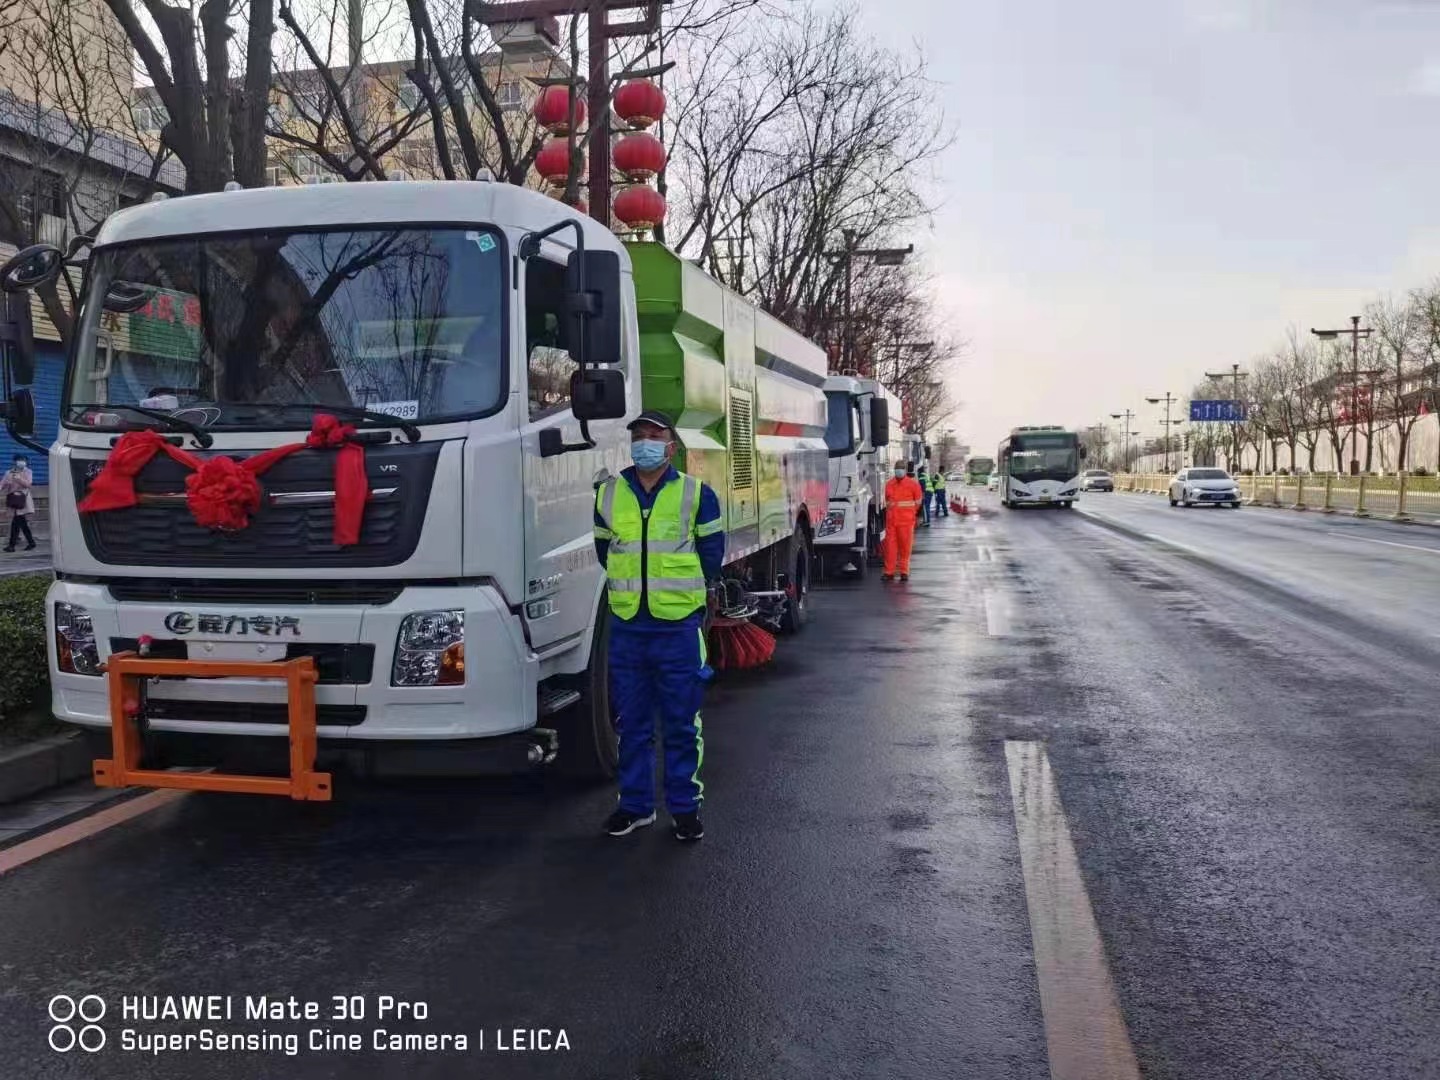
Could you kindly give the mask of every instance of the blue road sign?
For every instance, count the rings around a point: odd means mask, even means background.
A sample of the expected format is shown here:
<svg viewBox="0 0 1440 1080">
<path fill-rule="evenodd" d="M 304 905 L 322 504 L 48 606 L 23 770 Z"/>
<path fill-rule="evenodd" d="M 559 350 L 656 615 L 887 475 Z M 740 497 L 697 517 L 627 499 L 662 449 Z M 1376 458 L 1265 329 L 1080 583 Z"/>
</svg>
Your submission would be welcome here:
<svg viewBox="0 0 1440 1080">
<path fill-rule="evenodd" d="M 1246 419 L 1244 402 L 1232 400 L 1191 400 L 1190 405 L 1190 420 L 1201 422 L 1242 422 Z"/>
</svg>

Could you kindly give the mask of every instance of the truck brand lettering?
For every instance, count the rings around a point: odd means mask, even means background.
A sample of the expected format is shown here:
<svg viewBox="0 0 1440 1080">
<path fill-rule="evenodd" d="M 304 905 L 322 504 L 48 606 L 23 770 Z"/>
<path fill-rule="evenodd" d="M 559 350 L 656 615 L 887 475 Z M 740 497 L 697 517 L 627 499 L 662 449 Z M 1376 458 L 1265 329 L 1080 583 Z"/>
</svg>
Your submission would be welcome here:
<svg viewBox="0 0 1440 1080">
<path fill-rule="evenodd" d="M 251 633 L 264 636 L 299 636 L 299 617 L 262 615 L 247 616 L 204 613 L 197 615 L 182 611 L 168 613 L 164 620 L 164 626 L 171 633 L 182 636 L 195 632 L 207 635 L 245 635 Z"/>
</svg>

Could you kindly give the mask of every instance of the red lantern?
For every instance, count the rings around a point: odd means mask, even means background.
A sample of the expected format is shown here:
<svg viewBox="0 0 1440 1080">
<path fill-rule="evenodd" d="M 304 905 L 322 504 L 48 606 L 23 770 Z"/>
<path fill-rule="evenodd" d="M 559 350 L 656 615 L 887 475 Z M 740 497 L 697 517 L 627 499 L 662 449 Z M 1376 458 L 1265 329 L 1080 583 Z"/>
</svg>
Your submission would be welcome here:
<svg viewBox="0 0 1440 1080">
<path fill-rule="evenodd" d="M 642 131 L 628 134 L 617 141 L 613 148 L 612 159 L 615 168 L 632 181 L 648 180 L 660 172 L 665 165 L 666 157 L 663 145 L 654 135 Z"/>
<path fill-rule="evenodd" d="M 570 148 L 567 138 L 555 138 L 546 143 L 537 154 L 535 161 L 536 171 L 545 179 L 556 184 L 564 184 L 569 175 L 570 157 Z M 585 165 L 583 152 L 576 151 L 579 162 L 579 169 L 583 172 Z"/>
<path fill-rule="evenodd" d="M 651 229 L 663 221 L 666 211 L 665 199 L 652 188 L 641 184 L 623 189 L 615 198 L 613 204 L 613 215 L 630 229 L 641 231 Z"/>
<path fill-rule="evenodd" d="M 532 111 L 539 125 L 555 135 L 564 135 L 569 133 L 570 88 L 563 85 L 551 85 L 543 88 L 535 101 Z M 586 115 L 584 99 L 577 99 L 575 121 L 577 127 L 583 126 Z"/>
<path fill-rule="evenodd" d="M 642 129 L 651 126 L 663 115 L 665 104 L 664 94 L 654 83 L 644 79 L 626 81 L 614 93 L 613 110 L 633 128 Z"/>
</svg>

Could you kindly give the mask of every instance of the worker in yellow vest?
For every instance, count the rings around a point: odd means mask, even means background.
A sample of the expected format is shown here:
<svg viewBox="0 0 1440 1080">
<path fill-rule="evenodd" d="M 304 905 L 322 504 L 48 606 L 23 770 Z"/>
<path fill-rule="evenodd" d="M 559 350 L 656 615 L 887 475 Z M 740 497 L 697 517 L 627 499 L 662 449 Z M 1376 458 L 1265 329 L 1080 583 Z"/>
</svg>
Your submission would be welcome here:
<svg viewBox="0 0 1440 1080">
<path fill-rule="evenodd" d="M 665 802 L 678 840 L 697 841 L 704 835 L 699 813 L 705 788 L 699 776 L 703 757 L 701 702 L 709 676 L 703 627 L 708 583 L 720 581 L 726 540 L 719 502 L 710 486 L 675 469 L 671 462 L 679 446 L 676 430 L 666 414 L 648 409 L 629 425 L 633 466 L 599 485 L 593 522 L 596 553 L 606 570 L 610 618 L 609 661 L 611 705 L 617 719 L 619 739 L 619 802 L 603 827 L 611 836 L 623 836 L 655 822 L 654 747 L 656 714 L 660 720 L 663 744 Z"/>
</svg>

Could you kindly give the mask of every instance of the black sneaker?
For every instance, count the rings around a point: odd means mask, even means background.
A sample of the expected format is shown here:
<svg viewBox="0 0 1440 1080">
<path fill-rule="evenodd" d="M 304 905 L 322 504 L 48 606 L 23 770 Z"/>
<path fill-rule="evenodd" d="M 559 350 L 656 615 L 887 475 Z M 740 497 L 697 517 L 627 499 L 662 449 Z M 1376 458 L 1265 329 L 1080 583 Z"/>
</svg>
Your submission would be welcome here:
<svg viewBox="0 0 1440 1080">
<path fill-rule="evenodd" d="M 606 820 L 603 827 L 604 832 L 612 836 L 625 836 L 639 828 L 652 825 L 657 818 L 653 810 L 647 815 L 639 815 L 626 810 L 617 808 Z"/>
<path fill-rule="evenodd" d="M 882 582 L 890 582 L 894 580 L 894 576 L 890 574 L 882 574 L 881 579 Z"/>
<path fill-rule="evenodd" d="M 673 832 L 676 839 L 686 843 L 700 840 L 704 834 L 703 826 L 698 812 L 673 814 Z"/>
<path fill-rule="evenodd" d="M 902 582 L 908 582 L 909 578 L 909 574 L 900 574 L 898 579 Z"/>
</svg>

